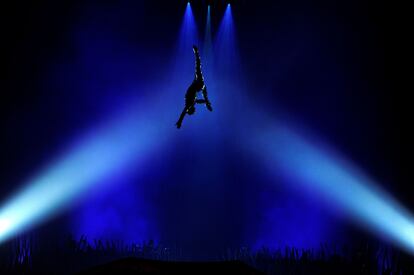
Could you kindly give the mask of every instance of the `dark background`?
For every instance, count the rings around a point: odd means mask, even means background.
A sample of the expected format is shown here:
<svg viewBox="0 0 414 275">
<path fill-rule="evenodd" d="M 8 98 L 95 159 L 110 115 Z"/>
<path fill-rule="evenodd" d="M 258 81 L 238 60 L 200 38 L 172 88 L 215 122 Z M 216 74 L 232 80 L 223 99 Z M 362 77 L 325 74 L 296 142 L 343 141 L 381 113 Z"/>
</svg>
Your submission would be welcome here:
<svg viewBox="0 0 414 275">
<path fill-rule="evenodd" d="M 374 178 L 409 209 L 414 209 L 410 170 L 412 144 L 407 135 L 412 129 L 412 108 L 408 97 L 411 78 L 403 65 L 408 59 L 406 26 L 392 16 L 391 7 L 380 1 L 233 1 L 232 6 L 238 49 L 246 78 L 247 96 L 271 113 L 281 108 L 316 131 L 361 168 Z M 144 86 L 159 82 L 159 73 L 171 57 L 186 5 L 186 1 L 37 1 L 16 3 L 1 9 L 1 62 L 4 69 L 1 78 L 0 123 L 1 131 L 0 150 L 1 156 L 0 201 L 4 201 L 24 183 L 68 142 L 111 111 L 114 105 L 131 95 L 130 85 Z M 55 231 L 82 234 L 82 230 L 95 227 L 85 234 L 95 237 L 114 238 L 136 241 L 154 238 L 170 245 L 176 244 L 200 257 L 207 257 L 224 248 L 246 245 L 257 246 L 267 242 L 311 246 L 321 241 L 356 240 L 366 235 L 346 222 L 332 216 L 308 198 L 273 187 L 248 156 L 227 145 L 230 140 L 223 139 L 217 145 L 217 151 L 200 150 L 197 143 L 175 140 L 169 149 L 152 157 L 153 165 L 140 175 L 125 176 L 120 182 L 125 182 L 107 194 L 96 195 L 91 201 L 77 207 L 41 227 L 50 233 Z M 215 184 L 204 183 L 201 177 L 191 183 L 183 183 L 184 168 L 192 165 L 216 171 L 207 179 Z M 193 10 L 199 32 L 203 34 L 206 9 L 206 1 L 193 1 Z M 212 32 L 216 35 L 225 7 L 224 1 L 212 1 Z M 277 205 L 276 218 L 285 222 L 265 224 L 266 218 L 257 214 L 265 212 L 274 197 Z M 120 201 L 115 198 L 133 192 L 143 194 L 139 204 L 133 196 Z M 140 231 L 135 228 L 141 224 L 133 218 L 138 211 L 148 225 Z M 314 236 L 314 241 L 306 241 L 297 236 L 302 234 L 298 228 L 306 226 L 303 234 Z M 103 223 L 120 223 L 120 229 L 109 228 Z M 225 160 L 225 165 L 213 164 L 218 155 Z M 134 188 L 136 181 L 144 182 L 146 187 Z M 99 205 L 114 205 L 111 211 Z M 314 206 L 305 216 L 302 210 Z M 232 112 L 232 104 L 227 103 L 227 111 Z M 274 229 L 275 235 L 263 233 Z M 165 182 L 176 183 L 165 187 Z"/>
</svg>

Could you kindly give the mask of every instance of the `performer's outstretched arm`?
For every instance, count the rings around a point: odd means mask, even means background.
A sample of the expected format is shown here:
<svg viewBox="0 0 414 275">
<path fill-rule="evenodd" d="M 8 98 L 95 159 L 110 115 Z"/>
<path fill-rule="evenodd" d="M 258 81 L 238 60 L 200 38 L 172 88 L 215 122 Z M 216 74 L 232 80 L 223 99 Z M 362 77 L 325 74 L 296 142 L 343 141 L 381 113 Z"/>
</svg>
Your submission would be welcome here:
<svg viewBox="0 0 414 275">
<path fill-rule="evenodd" d="M 177 121 L 176 125 L 179 130 L 180 126 L 181 128 L 182 122 L 186 114 L 187 110 L 187 109 L 185 106 L 180 116 L 178 121 Z"/>
<path fill-rule="evenodd" d="M 210 102 L 208 98 L 207 91 L 207 89 L 205 85 L 204 85 L 202 89 L 202 93 L 206 104 L 207 109 L 210 111 L 212 111 L 212 107 Z"/>
</svg>

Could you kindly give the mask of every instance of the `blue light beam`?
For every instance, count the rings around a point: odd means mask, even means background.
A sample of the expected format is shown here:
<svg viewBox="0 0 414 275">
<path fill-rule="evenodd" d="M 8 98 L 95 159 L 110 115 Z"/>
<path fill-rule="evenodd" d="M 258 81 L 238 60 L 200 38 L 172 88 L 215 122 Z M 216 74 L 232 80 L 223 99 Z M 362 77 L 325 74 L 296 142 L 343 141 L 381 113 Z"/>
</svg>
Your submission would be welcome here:
<svg viewBox="0 0 414 275">
<path fill-rule="evenodd" d="M 235 38 L 235 32 L 233 20 L 232 10 L 230 5 L 228 4 L 220 24 L 216 39 L 215 46 L 217 54 L 217 62 L 219 67 L 220 73 L 224 73 L 226 75 L 230 74 L 234 74 L 234 71 L 237 70 L 238 62 L 237 50 Z"/>
<path fill-rule="evenodd" d="M 190 3 L 188 2 L 185 9 L 184 16 L 180 30 L 179 49 L 180 52 L 188 52 L 188 49 L 192 49 L 193 44 L 198 44 L 198 33 L 196 24 Z"/>
<path fill-rule="evenodd" d="M 175 50 L 173 53 L 172 66 L 172 72 L 170 80 L 172 86 L 179 87 L 183 87 L 182 90 L 186 89 L 188 79 L 192 80 L 194 72 L 192 68 L 194 67 L 194 59 L 192 49 L 192 45 L 198 45 L 198 33 L 195 21 L 190 3 L 188 2 L 185 9 L 183 18 L 178 37 L 178 39 Z"/>
<path fill-rule="evenodd" d="M 75 203 L 89 192 L 93 192 L 97 188 L 103 188 L 102 183 L 109 177 L 126 169 L 132 165 L 136 167 L 143 163 L 148 155 L 157 147 L 162 144 L 165 137 L 160 123 L 153 123 L 159 121 L 163 119 L 153 117 L 153 113 L 144 111 L 146 110 L 140 106 L 135 106 L 86 135 L 75 144 L 59 159 L 53 162 L 42 172 L 24 185 L 24 189 L 19 192 L 0 208 L 0 243 L 22 231 L 29 229 L 50 217 L 60 212 L 67 207 Z"/>
<path fill-rule="evenodd" d="M 349 162 L 332 150 L 311 139 L 306 139 L 301 135 L 287 127 L 279 125 L 265 131 L 261 130 L 253 143 L 247 142 L 248 150 L 253 150 L 256 156 L 263 160 L 266 167 L 277 176 L 283 176 L 298 185 L 293 188 L 299 188 L 319 197 L 325 202 L 342 212 L 380 237 L 391 241 L 414 256 L 414 219 L 413 215 L 382 189 L 371 179 Z M 278 125 L 274 121 L 273 125 Z"/>
<path fill-rule="evenodd" d="M 204 44 L 204 58 L 207 59 L 213 59 L 212 56 L 212 42 L 211 23 L 211 12 L 210 5 L 208 5 L 207 10 L 206 25 L 205 29 Z"/>
</svg>

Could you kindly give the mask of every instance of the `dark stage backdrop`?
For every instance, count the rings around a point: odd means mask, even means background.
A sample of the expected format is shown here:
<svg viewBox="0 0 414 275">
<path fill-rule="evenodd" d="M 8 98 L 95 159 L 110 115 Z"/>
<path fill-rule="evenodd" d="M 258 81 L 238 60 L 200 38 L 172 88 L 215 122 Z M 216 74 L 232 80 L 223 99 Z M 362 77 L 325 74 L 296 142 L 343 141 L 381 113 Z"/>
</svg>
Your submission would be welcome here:
<svg viewBox="0 0 414 275">
<path fill-rule="evenodd" d="M 409 208 L 414 209 L 408 160 L 411 143 L 404 140 L 411 127 L 412 108 L 407 108 L 400 94 L 400 79 L 394 78 L 390 71 L 403 74 L 403 68 L 396 65 L 396 59 L 404 58 L 403 36 L 396 32 L 385 5 L 381 2 L 351 1 L 243 1 L 232 1 L 234 50 L 237 54 L 237 67 L 224 68 L 225 76 L 218 73 L 220 66 L 205 65 L 204 72 L 214 110 L 210 117 L 205 108 L 198 108 L 194 117 L 185 119 L 183 129 L 177 130 L 174 124 L 184 104 L 183 97 L 188 84 L 192 81 L 194 66 L 190 46 L 185 59 L 178 55 L 179 34 L 186 6 L 186 1 L 37 1 L 1 8 L 1 63 L 5 69 L 1 77 L 0 123 L 1 128 L 0 147 L 2 166 L 0 177 L 0 201 L 6 201 L 9 196 L 21 188 L 77 137 L 123 107 L 131 98 L 144 101 L 149 98 L 162 98 L 166 89 L 176 91 L 176 99 L 167 103 L 169 111 L 148 107 L 149 112 L 165 113 L 171 124 L 171 137 L 168 142 L 125 173 L 112 177 L 107 188 L 97 188 L 64 212 L 43 225 L 41 229 L 99 238 L 139 242 L 152 239 L 172 247 L 179 247 L 192 258 L 212 258 L 229 248 L 266 246 L 274 248 L 290 245 L 300 247 L 318 247 L 321 242 L 344 242 L 366 237 L 364 232 L 309 194 L 287 188 L 269 175 L 257 161 L 237 146 L 238 129 L 245 127 L 248 133 L 251 120 L 249 113 L 253 105 L 272 115 L 284 114 L 311 129 L 380 183 L 392 194 Z M 205 1 L 192 1 L 198 40 L 203 49 L 207 8 Z M 213 51 L 218 49 L 219 26 L 227 5 L 220 1 L 213 1 L 211 9 L 211 28 L 214 46 Z M 170 75 L 184 75 L 175 86 L 171 86 Z M 208 60 L 219 63 L 218 54 Z"/>
</svg>

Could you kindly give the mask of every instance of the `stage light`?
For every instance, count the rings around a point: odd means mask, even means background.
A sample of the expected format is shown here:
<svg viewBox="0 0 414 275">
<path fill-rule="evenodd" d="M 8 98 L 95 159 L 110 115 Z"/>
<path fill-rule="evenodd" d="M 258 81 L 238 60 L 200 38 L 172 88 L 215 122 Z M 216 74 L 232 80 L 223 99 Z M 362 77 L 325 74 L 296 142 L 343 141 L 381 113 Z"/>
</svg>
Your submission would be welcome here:
<svg viewBox="0 0 414 275">
<path fill-rule="evenodd" d="M 139 167 L 140 163 L 145 161 L 147 155 L 155 148 L 161 146 L 165 137 L 163 130 L 162 117 L 152 117 L 153 112 L 148 112 L 144 106 L 138 104 L 130 109 L 87 134 L 72 146 L 58 159 L 54 161 L 40 173 L 25 184 L 22 190 L 12 197 L 0 207 L 0 243 L 20 232 L 28 229 L 72 205 L 88 193 L 104 187 L 105 180 L 118 173 L 125 171 L 130 167 Z"/>
<path fill-rule="evenodd" d="M 179 32 L 177 43 L 172 58 L 172 67 L 169 71 L 173 73 L 167 73 L 170 77 L 170 85 L 176 87 L 176 89 L 186 91 L 188 83 L 188 79 L 192 79 L 194 73 L 192 69 L 194 65 L 194 59 L 192 49 L 192 45 L 199 45 L 198 33 L 190 2 L 188 2 L 183 12 L 183 17 Z M 176 97 L 174 101 L 181 108 L 182 98 Z M 177 108 L 176 112 L 181 112 Z M 179 98 L 181 101 L 177 101 Z"/>
<path fill-rule="evenodd" d="M 325 145 L 289 127 L 279 124 L 275 121 L 269 121 L 273 126 L 266 130 L 258 130 L 257 135 L 246 144 L 248 149 L 254 152 L 260 159 L 264 160 L 265 167 L 278 178 L 282 177 L 299 191 L 315 196 L 332 209 L 336 209 L 377 235 L 394 243 L 414 255 L 414 216 L 386 192 L 373 180 L 339 154 Z"/>
<path fill-rule="evenodd" d="M 210 6 L 209 4 L 207 9 L 206 24 L 205 28 L 204 45 L 204 49 L 203 54 L 204 60 L 204 64 L 211 63 L 212 59 L 213 61 L 212 54 L 213 56 L 212 43 L 211 23 L 211 15 L 210 10 Z M 211 70 L 206 70 L 209 71 Z"/>
<path fill-rule="evenodd" d="M 170 87 L 187 86 L 187 79 L 193 79 L 193 70 L 182 65 L 187 64 L 191 68 L 194 63 L 192 51 L 192 45 L 197 43 L 197 31 L 190 3 L 187 2 L 179 38 L 179 46 L 175 55 L 176 63 L 170 71 L 174 71 L 172 82 L 165 89 L 158 87 L 157 90 L 163 90 L 158 97 L 156 96 L 149 102 L 131 105 L 127 110 L 91 132 L 80 140 L 58 159 L 51 163 L 49 167 L 23 185 L 23 189 L 7 200 L 0 208 L 0 243 L 14 236 L 19 232 L 27 230 L 76 203 L 80 199 L 88 192 L 93 192 L 93 188 L 103 188 L 103 182 L 115 174 L 126 169 L 131 165 L 137 166 L 150 153 L 152 149 L 159 148 L 167 137 L 164 132 L 175 128 L 170 118 L 181 109 L 180 105 L 171 104 L 171 102 L 177 101 L 176 90 Z M 180 107 L 175 111 L 175 105 Z"/>
<path fill-rule="evenodd" d="M 188 2 L 185 9 L 182 23 L 180 29 L 179 38 L 177 48 L 175 54 L 176 64 L 187 64 L 187 62 L 192 62 L 192 54 L 191 50 L 193 45 L 198 43 L 198 34 L 196 24 L 191 7 L 190 2 Z M 173 71 L 179 70 L 179 68 L 175 68 L 177 69 Z"/>
<path fill-rule="evenodd" d="M 234 71 L 238 66 L 239 59 L 237 55 L 237 49 L 235 41 L 235 30 L 233 24 L 233 18 L 231 9 L 230 5 L 227 5 L 225 12 L 221 21 L 216 39 L 215 46 L 215 50 L 217 58 L 217 62 L 220 75 L 235 75 Z"/>
</svg>

